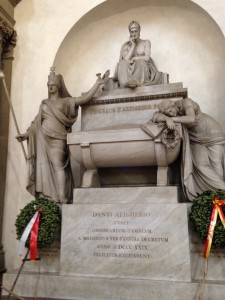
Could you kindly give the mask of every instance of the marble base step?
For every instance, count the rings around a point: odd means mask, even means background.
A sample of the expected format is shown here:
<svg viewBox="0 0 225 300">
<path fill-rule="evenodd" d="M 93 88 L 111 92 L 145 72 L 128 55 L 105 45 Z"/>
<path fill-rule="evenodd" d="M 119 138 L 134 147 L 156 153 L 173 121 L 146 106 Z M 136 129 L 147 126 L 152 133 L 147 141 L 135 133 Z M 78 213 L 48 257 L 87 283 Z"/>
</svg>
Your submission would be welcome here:
<svg viewBox="0 0 225 300">
<path fill-rule="evenodd" d="M 81 276 L 64 276 L 57 274 L 42 274 L 40 277 L 38 294 L 38 298 L 46 298 L 82 300 L 144 300 L 182 300 L 196 300 L 197 298 L 199 288 L 201 283 L 174 282 L 164 281 L 142 280 L 135 280 L 115 278 L 79 277 Z M 21 275 L 14 291 L 19 295 L 25 297 L 32 297 L 34 296 L 37 277 L 34 273 L 21 274 Z M 214 299 L 219 300 L 224 300 L 225 290 L 225 285 L 223 285 L 219 283 L 206 283 L 203 300 L 210 300 Z M 3 285 L 10 289 L 17 273 L 8 273 L 4 275 Z"/>
</svg>

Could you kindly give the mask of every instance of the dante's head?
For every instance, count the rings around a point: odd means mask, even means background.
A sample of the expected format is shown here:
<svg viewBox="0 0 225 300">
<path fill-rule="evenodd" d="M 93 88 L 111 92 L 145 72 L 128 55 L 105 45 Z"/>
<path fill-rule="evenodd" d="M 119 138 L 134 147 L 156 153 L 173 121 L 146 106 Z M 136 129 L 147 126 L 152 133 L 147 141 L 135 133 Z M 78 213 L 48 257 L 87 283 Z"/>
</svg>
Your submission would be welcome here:
<svg viewBox="0 0 225 300">
<path fill-rule="evenodd" d="M 140 32 L 141 28 L 139 23 L 136 21 L 131 21 L 128 27 L 130 33 L 130 37 L 135 38 L 139 38 L 140 36 Z"/>
</svg>

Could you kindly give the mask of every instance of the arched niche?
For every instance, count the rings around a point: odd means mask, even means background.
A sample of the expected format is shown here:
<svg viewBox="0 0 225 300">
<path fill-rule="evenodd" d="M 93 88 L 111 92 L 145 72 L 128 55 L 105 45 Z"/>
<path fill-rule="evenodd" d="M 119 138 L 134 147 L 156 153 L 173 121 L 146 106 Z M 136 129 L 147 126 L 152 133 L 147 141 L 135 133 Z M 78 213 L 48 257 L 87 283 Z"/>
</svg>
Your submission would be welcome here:
<svg viewBox="0 0 225 300">
<path fill-rule="evenodd" d="M 71 29 L 62 42 L 57 52 L 54 63 L 57 69 L 57 73 L 63 74 L 67 86 L 72 95 L 78 95 L 88 90 L 95 80 L 95 74 L 110 69 L 112 75 L 118 60 L 121 45 L 129 38 L 127 26 L 132 19 L 138 20 L 142 26 L 141 35 L 142 39 L 150 39 L 152 46 L 152 57 L 160 70 L 170 74 L 170 82 L 183 82 L 184 86 L 188 88 L 189 96 L 199 103 L 203 111 L 218 119 L 225 129 L 225 121 L 223 117 L 223 113 L 225 106 L 225 41 L 224 36 L 217 24 L 208 13 L 196 4 L 188 0 L 181 1 L 171 0 L 147 0 L 131 1 L 109 0 L 94 8 L 81 18 Z"/>
</svg>

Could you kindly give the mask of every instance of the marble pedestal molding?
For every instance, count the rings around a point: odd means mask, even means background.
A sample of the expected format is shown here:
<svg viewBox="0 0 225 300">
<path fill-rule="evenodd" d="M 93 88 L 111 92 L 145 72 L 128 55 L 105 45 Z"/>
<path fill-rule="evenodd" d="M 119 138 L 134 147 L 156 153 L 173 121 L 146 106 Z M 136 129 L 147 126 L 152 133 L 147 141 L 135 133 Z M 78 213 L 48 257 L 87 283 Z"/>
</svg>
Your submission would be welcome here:
<svg viewBox="0 0 225 300">
<path fill-rule="evenodd" d="M 160 300 L 196 300 L 201 282 L 194 282 L 190 283 L 184 282 L 143 280 L 127 279 L 122 279 L 73 276 L 63 276 L 48 274 L 41 274 L 39 281 L 39 286 L 38 297 L 49 298 L 80 300 Z M 15 289 L 15 293 L 25 297 L 34 297 L 35 288 L 37 279 L 37 275 L 33 273 L 28 273 L 26 274 L 22 274 Z M 205 284 L 204 295 L 204 300 L 224 300 L 225 290 L 225 286 L 220 284 L 220 282 L 208 283 Z M 16 273 L 5 273 L 4 278 L 3 285 L 10 287 L 15 279 Z"/>
</svg>

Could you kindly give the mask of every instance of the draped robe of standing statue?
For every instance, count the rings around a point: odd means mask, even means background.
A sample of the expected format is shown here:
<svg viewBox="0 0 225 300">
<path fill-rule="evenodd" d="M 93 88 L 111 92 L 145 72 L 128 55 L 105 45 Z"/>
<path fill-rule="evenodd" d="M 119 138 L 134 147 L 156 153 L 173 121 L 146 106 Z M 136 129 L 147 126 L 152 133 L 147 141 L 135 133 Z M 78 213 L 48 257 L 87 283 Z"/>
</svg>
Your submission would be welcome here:
<svg viewBox="0 0 225 300">
<path fill-rule="evenodd" d="M 69 156 L 68 147 L 66 142 L 67 134 L 71 131 L 71 127 L 76 120 L 78 112 L 78 107 L 74 106 L 73 97 L 70 98 L 62 98 L 62 110 L 59 111 L 52 101 L 48 99 L 42 101 L 39 112 L 34 120 L 28 130 L 29 134 L 28 145 L 28 163 L 29 169 L 28 176 L 27 189 L 33 196 L 38 197 L 45 196 L 57 202 L 60 202 L 58 189 L 55 169 L 61 169 L 66 171 L 66 198 L 72 200 L 73 182 Z M 55 154 L 60 154 L 61 160 L 55 160 Z"/>
<path fill-rule="evenodd" d="M 225 190 L 224 171 L 224 152 L 225 136 L 219 123 L 208 115 L 203 113 L 200 110 L 196 115 L 196 124 L 193 126 L 188 128 L 183 125 L 183 153 L 182 157 L 183 183 L 187 198 L 191 200 L 196 196 L 208 190 L 222 189 Z"/>
</svg>

